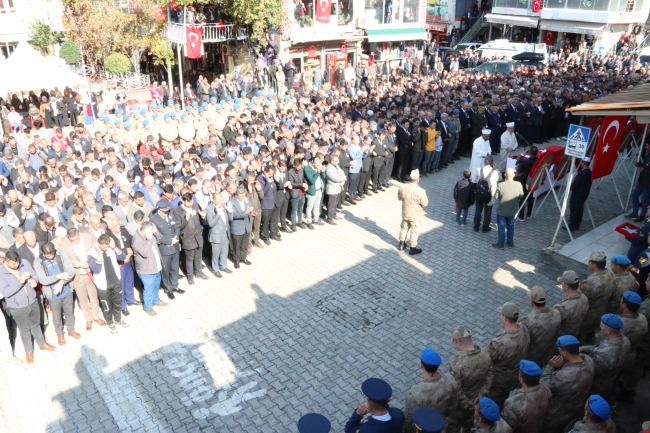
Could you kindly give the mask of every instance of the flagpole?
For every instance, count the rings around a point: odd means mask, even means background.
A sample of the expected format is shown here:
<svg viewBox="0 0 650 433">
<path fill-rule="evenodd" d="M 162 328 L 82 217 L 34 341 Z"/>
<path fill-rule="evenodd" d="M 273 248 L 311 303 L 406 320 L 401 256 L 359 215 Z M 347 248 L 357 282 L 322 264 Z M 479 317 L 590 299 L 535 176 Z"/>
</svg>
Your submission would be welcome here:
<svg viewBox="0 0 650 433">
<path fill-rule="evenodd" d="M 572 156 L 571 161 L 571 169 L 568 176 L 569 176 L 567 186 L 563 200 L 561 211 L 561 217 L 556 228 L 556 230 L 552 240 L 551 247 L 554 246 L 558 233 L 563 222 L 566 224 L 565 216 L 568 199 L 570 193 L 570 189 L 573 178 L 575 168 L 575 164 L 576 158 Z M 569 226 L 567 225 L 567 230 L 572 240 L 573 240 Z"/>
<path fill-rule="evenodd" d="M 635 180 L 638 169 L 635 163 L 635 167 L 631 182 L 631 184 L 626 201 L 624 209 L 624 213 L 628 209 L 629 203 L 635 184 L 634 180 Z M 636 162 L 638 163 L 641 159 L 642 150 L 645 145 L 645 140 L 648 128 L 648 123 L 646 123 L 644 129 L 643 135 L 641 141 L 638 145 L 639 146 L 639 150 Z"/>
</svg>

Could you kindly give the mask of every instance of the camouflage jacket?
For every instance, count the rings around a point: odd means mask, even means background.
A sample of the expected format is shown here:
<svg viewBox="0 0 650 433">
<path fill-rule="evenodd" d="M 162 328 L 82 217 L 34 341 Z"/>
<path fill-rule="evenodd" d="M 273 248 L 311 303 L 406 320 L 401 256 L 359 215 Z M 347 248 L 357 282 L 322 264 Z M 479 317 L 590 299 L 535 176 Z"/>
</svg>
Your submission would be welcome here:
<svg viewBox="0 0 650 433">
<path fill-rule="evenodd" d="M 411 388 L 406 394 L 404 414 L 405 415 L 404 428 L 403 432 L 415 432 L 416 430 L 412 419 L 412 415 L 415 410 L 421 407 L 428 407 L 434 409 L 447 418 L 451 409 L 457 405 L 458 393 L 458 385 L 455 379 L 448 373 L 439 373 L 435 376 L 421 379 L 419 383 Z"/>
<path fill-rule="evenodd" d="M 544 385 L 538 385 L 531 388 L 521 388 L 513 391 L 510 397 L 505 401 L 503 410 L 501 412 L 502 417 L 512 429 L 513 433 L 539 433 L 546 414 L 548 404 L 552 396 L 551 392 Z"/>
<path fill-rule="evenodd" d="M 581 332 L 595 332 L 598 328 L 602 315 L 605 314 L 614 286 L 614 278 L 612 273 L 608 270 L 602 270 L 594 273 L 581 283 L 578 290 L 587 297 L 589 304 L 588 311 L 580 328 Z"/>
<path fill-rule="evenodd" d="M 566 296 L 557 304 L 552 308 L 559 312 L 562 319 L 558 335 L 572 335 L 577 337 L 583 321 L 589 309 L 589 302 L 587 298 L 584 294 L 580 293 L 575 295 Z"/>
<path fill-rule="evenodd" d="M 520 324 L 524 325 L 528 329 L 530 342 L 525 360 L 526 359 L 535 362 L 542 368 L 554 354 L 557 354 L 557 349 L 555 345 L 555 341 L 561 324 L 561 315 L 556 309 L 545 308 L 540 310 L 534 310 L 525 317 L 520 320 Z"/>
<path fill-rule="evenodd" d="M 527 328 L 519 323 L 516 330 L 502 330 L 488 345 L 486 350 L 492 360 L 494 372 L 491 388 L 497 390 L 509 391 L 517 387 L 518 383 L 519 365 L 520 361 L 524 358 L 528 348 L 530 340 Z"/>
<path fill-rule="evenodd" d="M 636 287 L 636 278 L 629 271 L 625 271 L 618 274 L 614 275 L 614 287 L 607 306 L 607 313 L 617 314 L 621 314 L 620 302 L 623 295 L 626 291 L 633 291 Z"/>
<path fill-rule="evenodd" d="M 594 378 L 591 390 L 591 394 L 597 394 L 607 398 L 615 391 L 615 383 L 618 375 L 624 364 L 630 350 L 630 343 L 627 337 L 623 336 L 614 340 L 604 340 L 594 346 L 582 346 L 582 353 L 590 356 L 594 364 Z"/>
<path fill-rule="evenodd" d="M 449 366 L 449 372 L 454 378 L 459 385 L 458 400 L 459 405 L 462 409 L 471 410 L 473 407 L 473 402 L 476 397 L 480 395 L 486 395 L 490 388 L 493 377 L 493 368 L 492 361 L 488 353 L 477 346 L 473 350 L 467 351 L 460 351 L 456 353 Z"/>
<path fill-rule="evenodd" d="M 547 410 L 543 431 L 553 432 L 562 429 L 583 410 L 592 385 L 594 374 L 594 365 L 592 359 L 587 355 L 581 354 L 583 361 L 574 363 L 565 362 L 563 366 L 557 370 L 549 365 L 544 367 L 540 383 L 548 388 L 552 394 Z"/>
</svg>

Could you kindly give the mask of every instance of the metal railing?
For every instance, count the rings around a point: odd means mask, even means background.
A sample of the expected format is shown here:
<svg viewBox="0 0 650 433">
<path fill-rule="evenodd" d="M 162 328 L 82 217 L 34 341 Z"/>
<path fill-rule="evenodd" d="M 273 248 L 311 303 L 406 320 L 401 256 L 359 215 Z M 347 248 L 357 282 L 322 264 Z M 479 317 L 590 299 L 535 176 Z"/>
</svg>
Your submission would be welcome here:
<svg viewBox="0 0 650 433">
<path fill-rule="evenodd" d="M 470 42 L 475 37 L 482 27 L 485 21 L 485 13 L 481 12 L 481 13 L 475 22 L 456 43 L 457 44 L 465 42 Z"/>
<path fill-rule="evenodd" d="M 234 39 L 233 32 L 233 24 L 205 24 L 203 25 L 197 25 L 197 27 L 202 27 L 202 42 L 220 42 Z M 166 30 L 166 35 L 171 42 L 182 43 L 186 43 L 186 28 L 191 26 L 187 24 L 169 23 Z M 238 34 L 237 36 L 242 36 L 242 34 Z"/>
</svg>

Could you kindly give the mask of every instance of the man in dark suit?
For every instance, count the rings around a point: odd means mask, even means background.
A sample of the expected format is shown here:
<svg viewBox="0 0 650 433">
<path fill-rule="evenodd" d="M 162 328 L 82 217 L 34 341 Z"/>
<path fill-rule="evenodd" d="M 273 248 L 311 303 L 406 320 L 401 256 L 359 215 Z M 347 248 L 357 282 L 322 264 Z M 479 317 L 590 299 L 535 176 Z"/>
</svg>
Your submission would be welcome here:
<svg viewBox="0 0 650 433">
<path fill-rule="evenodd" d="M 517 100 L 513 97 L 509 102 L 506 111 L 506 116 L 509 123 L 514 121 L 515 125 L 515 130 L 519 133 L 520 127 L 520 113 L 517 107 Z"/>
<path fill-rule="evenodd" d="M 413 146 L 413 135 L 409 129 L 410 125 L 410 120 L 406 119 L 400 119 L 403 123 L 396 122 L 397 127 L 396 130 L 396 134 L 398 146 L 398 152 L 397 156 L 399 161 L 396 175 L 399 181 L 408 182 L 408 175 L 411 171 L 411 150 Z"/>
<path fill-rule="evenodd" d="M 533 103 L 532 105 L 527 95 L 522 98 L 524 105 L 524 114 L 521 118 L 522 128 L 522 134 L 526 141 L 527 141 L 527 145 L 532 145 L 534 136 L 535 126 L 537 118 L 538 113 L 538 109 Z"/>
<path fill-rule="evenodd" d="M 171 203 L 166 199 L 162 199 L 157 202 L 157 213 L 150 215 L 150 220 L 156 227 L 161 236 L 161 241 L 158 245 L 162 260 L 162 276 L 161 281 L 164 291 L 171 300 L 175 298 L 173 292 L 184 293 L 185 291 L 178 288 L 179 266 L 179 253 L 180 231 L 179 226 L 176 222 L 174 216 L 170 214 L 171 208 Z"/>
<path fill-rule="evenodd" d="M 57 226 L 57 224 L 54 218 L 45 212 L 44 212 L 39 215 L 37 223 L 34 230 L 39 247 L 50 241 L 54 240 L 54 231 Z"/>
<path fill-rule="evenodd" d="M 240 268 L 240 261 L 249 266 L 251 263 L 247 258 L 247 249 L 249 242 L 251 227 L 251 223 L 250 216 L 256 216 L 251 200 L 247 196 L 247 192 L 244 187 L 240 187 L 236 190 L 236 194 L 230 200 L 232 208 L 232 214 L 230 228 L 230 232 L 232 236 L 233 246 L 233 258 L 235 270 Z"/>
<path fill-rule="evenodd" d="M 278 194 L 278 188 L 279 174 L 275 172 L 275 168 L 271 165 L 267 165 L 262 174 L 258 175 L 257 180 L 262 187 L 265 196 L 261 199 L 262 215 L 262 220 L 261 224 L 260 237 L 267 245 L 271 245 L 270 238 L 280 242 L 282 240 L 278 231 L 279 209 L 280 204 Z"/>
<path fill-rule="evenodd" d="M 198 205 L 194 201 L 194 196 L 188 192 L 182 195 L 182 204 L 174 210 L 174 217 L 180 231 L 181 244 L 185 257 L 185 268 L 188 284 L 193 286 L 195 276 L 204 280 L 209 278 L 201 271 L 202 261 L 203 239 L 202 233 L 203 227 L 201 223 L 201 218 L 206 218 L 206 210 L 201 210 Z"/>
<path fill-rule="evenodd" d="M 35 258 L 39 256 L 40 252 L 40 247 L 37 242 L 36 236 L 34 231 L 29 230 L 24 232 L 24 237 L 25 243 L 18 248 L 17 252 L 20 258 L 29 262 L 33 266 Z"/>
<path fill-rule="evenodd" d="M 584 205 L 589 195 L 592 182 L 592 172 L 589 167 L 590 163 L 590 158 L 586 158 L 580 162 L 580 170 L 571 184 L 570 215 L 569 229 L 572 231 L 579 230 L 583 215 L 584 209 Z M 641 252 L 647 248 L 647 238 L 643 237 L 642 241 Z M 636 260 L 637 256 L 632 258 Z M 630 246 L 630 250 L 634 249 Z M 628 258 L 630 258 L 628 252 Z"/>
<path fill-rule="evenodd" d="M 206 210 L 207 214 L 206 217 L 209 228 L 209 240 L 212 250 L 212 273 L 219 278 L 222 278 L 221 270 L 227 273 L 233 273 L 227 266 L 227 260 L 229 247 L 230 231 L 230 223 L 233 219 L 233 205 L 230 201 L 224 206 L 224 200 L 222 195 L 218 193 L 213 195 L 213 200 L 208 205 Z"/>
<path fill-rule="evenodd" d="M 461 128 L 459 132 L 459 141 L 454 155 L 454 159 L 459 159 L 459 156 L 469 157 L 472 149 L 471 135 L 472 121 L 471 113 L 468 107 L 470 105 L 466 102 L 463 102 L 459 110 L 459 119 L 461 124 Z"/>
<path fill-rule="evenodd" d="M 501 118 L 498 113 L 492 110 L 492 104 L 490 100 L 486 104 L 486 109 L 485 113 L 487 121 L 487 127 L 491 130 L 490 139 L 490 144 L 493 155 L 501 153 L 500 152 L 501 122 Z"/>
<path fill-rule="evenodd" d="M 191 84 L 188 83 L 183 91 L 183 95 L 186 99 L 186 103 L 196 101 L 197 99 L 195 92 L 192 89 Z"/>
<path fill-rule="evenodd" d="M 335 72 L 335 78 L 336 88 L 341 88 L 345 86 L 345 78 L 344 71 L 342 65 L 339 64 Z"/>
</svg>

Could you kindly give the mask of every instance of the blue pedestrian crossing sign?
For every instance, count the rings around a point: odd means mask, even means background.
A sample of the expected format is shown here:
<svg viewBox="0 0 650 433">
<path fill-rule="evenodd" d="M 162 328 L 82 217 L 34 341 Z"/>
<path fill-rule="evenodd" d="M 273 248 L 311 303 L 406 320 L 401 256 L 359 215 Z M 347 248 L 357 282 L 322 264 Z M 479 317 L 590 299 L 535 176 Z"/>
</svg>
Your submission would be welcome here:
<svg viewBox="0 0 650 433">
<path fill-rule="evenodd" d="M 571 124 L 569 128 L 569 132 L 567 136 L 567 141 L 565 149 L 565 155 L 581 159 L 585 158 L 588 148 L 589 140 L 592 128 Z"/>
</svg>

